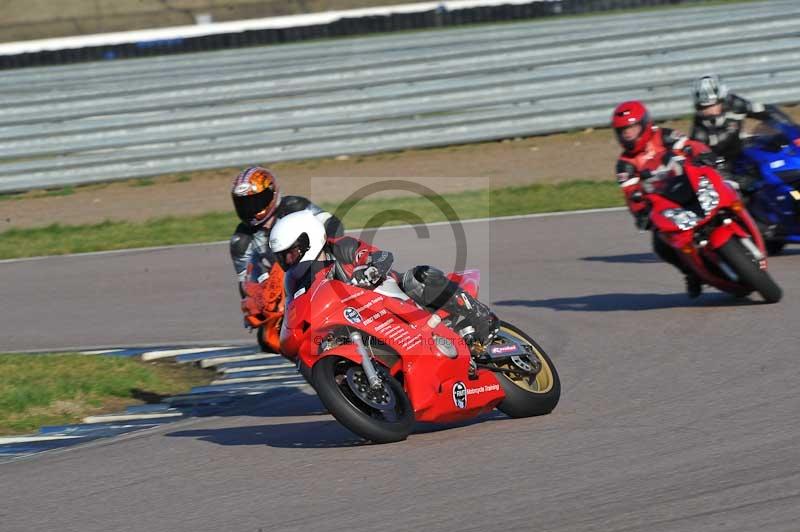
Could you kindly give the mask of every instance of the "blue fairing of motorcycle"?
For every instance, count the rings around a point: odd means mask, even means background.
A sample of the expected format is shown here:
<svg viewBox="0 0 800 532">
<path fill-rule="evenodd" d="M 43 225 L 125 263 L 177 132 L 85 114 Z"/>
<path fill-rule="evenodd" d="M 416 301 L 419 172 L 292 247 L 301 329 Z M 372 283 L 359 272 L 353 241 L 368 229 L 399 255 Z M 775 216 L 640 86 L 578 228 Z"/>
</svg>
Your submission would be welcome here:
<svg viewBox="0 0 800 532">
<path fill-rule="evenodd" d="M 773 118 L 766 123 L 777 133 L 746 138 L 741 157 L 735 162 L 735 173 L 760 175 L 761 179 L 755 184 L 753 193 L 748 206 L 748 210 L 758 223 L 767 240 L 800 243 L 800 127 L 793 123 L 790 118 L 773 108 Z"/>
</svg>

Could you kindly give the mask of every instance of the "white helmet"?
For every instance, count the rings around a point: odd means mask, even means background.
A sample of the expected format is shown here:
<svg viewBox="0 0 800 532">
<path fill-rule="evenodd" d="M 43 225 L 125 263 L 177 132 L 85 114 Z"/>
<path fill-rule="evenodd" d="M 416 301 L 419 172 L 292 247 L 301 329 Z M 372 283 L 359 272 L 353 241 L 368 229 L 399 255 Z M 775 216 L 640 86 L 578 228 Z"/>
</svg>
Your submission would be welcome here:
<svg viewBox="0 0 800 532">
<path fill-rule="evenodd" d="M 706 75 L 695 81 L 692 88 L 692 94 L 695 107 L 697 110 L 721 103 L 727 97 L 727 87 L 723 84 L 718 76 L 714 75 Z"/>
<path fill-rule="evenodd" d="M 270 232 L 269 245 L 279 264 L 284 271 L 301 262 L 314 261 L 320 255 L 326 242 L 326 231 L 324 226 L 310 210 L 302 210 L 287 215 L 277 220 Z"/>
</svg>

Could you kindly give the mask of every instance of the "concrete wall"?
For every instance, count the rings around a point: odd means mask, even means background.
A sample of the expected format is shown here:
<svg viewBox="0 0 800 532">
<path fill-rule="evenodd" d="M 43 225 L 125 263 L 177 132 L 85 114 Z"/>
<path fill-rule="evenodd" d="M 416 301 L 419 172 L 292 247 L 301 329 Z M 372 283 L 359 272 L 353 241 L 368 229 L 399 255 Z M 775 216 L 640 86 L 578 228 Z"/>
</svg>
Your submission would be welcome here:
<svg viewBox="0 0 800 532">
<path fill-rule="evenodd" d="M 210 14 L 214 21 L 225 21 L 385 5 L 415 3 L 415 0 L 5 0 L 0 11 L 0 42 L 153 28 L 179 25 L 196 24 L 196 14 Z"/>
</svg>

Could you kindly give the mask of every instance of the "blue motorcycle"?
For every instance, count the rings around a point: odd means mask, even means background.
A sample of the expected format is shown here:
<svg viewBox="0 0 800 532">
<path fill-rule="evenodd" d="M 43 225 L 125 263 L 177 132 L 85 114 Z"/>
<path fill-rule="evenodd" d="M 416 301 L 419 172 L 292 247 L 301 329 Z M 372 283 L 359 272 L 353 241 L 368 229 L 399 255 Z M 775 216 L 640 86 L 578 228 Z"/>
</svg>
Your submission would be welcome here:
<svg viewBox="0 0 800 532">
<path fill-rule="evenodd" d="M 758 224 L 764 238 L 768 254 L 779 254 L 787 243 L 800 243 L 800 127 L 776 107 L 770 106 L 771 118 L 763 123 L 772 131 L 767 134 L 760 134 L 745 139 L 742 152 L 739 158 L 734 164 L 734 172 L 738 174 L 760 175 L 761 179 L 757 180 L 752 186 L 753 192 L 747 205 L 748 210 Z"/>
</svg>

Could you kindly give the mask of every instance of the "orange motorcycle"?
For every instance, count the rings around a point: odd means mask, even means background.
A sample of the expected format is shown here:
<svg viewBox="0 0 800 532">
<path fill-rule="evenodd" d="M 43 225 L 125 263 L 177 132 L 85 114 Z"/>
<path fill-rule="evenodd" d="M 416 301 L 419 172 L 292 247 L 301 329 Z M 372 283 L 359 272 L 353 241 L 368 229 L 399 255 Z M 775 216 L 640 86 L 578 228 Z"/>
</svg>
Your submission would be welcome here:
<svg viewBox="0 0 800 532">
<path fill-rule="evenodd" d="M 262 351 L 272 353 L 280 353 L 280 340 L 279 335 L 285 307 L 284 284 L 284 272 L 277 264 L 272 266 L 268 279 L 262 283 L 248 282 L 243 286 L 247 297 L 242 301 L 242 310 L 245 314 L 245 321 L 246 325 L 257 331 L 257 341 Z"/>
</svg>

